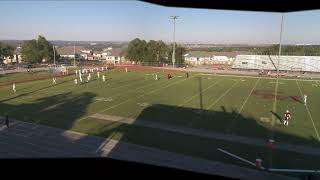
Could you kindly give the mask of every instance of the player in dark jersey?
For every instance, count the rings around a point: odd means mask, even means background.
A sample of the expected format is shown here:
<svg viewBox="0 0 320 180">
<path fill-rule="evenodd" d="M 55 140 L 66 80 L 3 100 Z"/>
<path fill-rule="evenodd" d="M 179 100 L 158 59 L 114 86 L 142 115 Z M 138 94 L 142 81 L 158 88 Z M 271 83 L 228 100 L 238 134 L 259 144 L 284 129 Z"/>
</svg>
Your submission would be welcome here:
<svg viewBox="0 0 320 180">
<path fill-rule="evenodd" d="M 287 125 L 287 127 L 290 119 L 291 121 L 291 112 L 290 114 L 289 110 L 286 110 L 285 114 L 284 112 L 284 125 Z"/>
</svg>

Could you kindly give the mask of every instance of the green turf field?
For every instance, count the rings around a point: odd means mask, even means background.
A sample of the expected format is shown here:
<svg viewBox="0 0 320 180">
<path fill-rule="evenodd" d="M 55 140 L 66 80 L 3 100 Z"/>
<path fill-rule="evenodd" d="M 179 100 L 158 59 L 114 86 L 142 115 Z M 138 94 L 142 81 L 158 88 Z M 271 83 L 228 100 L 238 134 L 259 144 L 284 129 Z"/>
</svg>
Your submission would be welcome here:
<svg viewBox="0 0 320 180">
<path fill-rule="evenodd" d="M 90 134 L 118 139 L 134 143 L 203 158 L 248 166 L 220 153 L 215 149 L 223 148 L 254 161 L 258 152 L 262 152 L 267 158 L 268 152 L 266 148 L 226 141 L 218 140 L 142 126 L 139 121 L 189 128 L 211 132 L 217 132 L 267 140 L 272 137 L 278 142 L 315 147 L 320 147 L 320 113 L 318 109 L 320 105 L 320 86 L 317 81 L 279 79 L 278 89 L 276 93 L 276 79 L 231 76 L 209 75 L 198 73 L 191 73 L 189 78 L 182 72 L 171 71 L 174 77 L 169 80 L 163 75 L 170 71 L 131 70 L 127 73 L 122 69 L 113 69 L 100 74 L 100 79 L 98 79 L 95 72 L 90 82 L 76 85 L 73 82 L 75 75 L 57 78 L 57 85 L 52 85 L 52 79 L 41 80 L 16 84 L 17 93 L 13 93 L 11 85 L 0 86 L 0 115 L 8 114 L 20 120 L 73 130 Z M 320 157 L 278 150 L 272 154 L 272 166 L 279 168 L 318 168 Z M 129 124 L 91 117 L 96 114 L 105 115 L 132 118 L 133 122 Z M 281 124 L 284 112 L 288 108 L 292 114 L 292 119 L 287 127 Z M 0 76 L 0 82 L 26 76 L 25 72 L 11 75 Z M 307 107 L 303 103 L 302 95 L 307 93 L 308 97 Z M 102 82 L 101 75 L 106 74 L 107 82 Z M 160 80 L 155 81 L 155 74 L 159 74 Z"/>
</svg>

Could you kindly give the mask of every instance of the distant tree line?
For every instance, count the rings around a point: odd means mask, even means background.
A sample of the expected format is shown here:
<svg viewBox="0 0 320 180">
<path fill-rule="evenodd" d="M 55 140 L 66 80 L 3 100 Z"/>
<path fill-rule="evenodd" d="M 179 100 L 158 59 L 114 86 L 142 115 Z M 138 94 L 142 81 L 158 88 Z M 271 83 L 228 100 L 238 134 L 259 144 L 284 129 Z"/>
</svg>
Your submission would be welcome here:
<svg viewBox="0 0 320 180">
<path fill-rule="evenodd" d="M 279 44 L 272 44 L 274 45 L 266 46 L 255 46 L 235 47 L 212 47 L 204 48 L 206 47 L 195 48 L 191 48 L 188 50 L 197 51 L 220 52 L 225 52 L 244 51 L 251 52 L 255 54 L 264 55 L 278 55 L 279 53 Z M 281 48 L 281 55 L 286 55 L 305 56 L 320 56 L 320 45 L 282 45 Z"/>
<path fill-rule="evenodd" d="M 286 55 L 305 56 L 319 56 L 320 54 L 320 46 L 318 45 L 307 45 L 309 46 L 302 45 L 296 46 L 298 45 L 283 45 L 285 46 L 281 46 L 281 55 Z M 273 55 L 278 55 L 279 53 L 279 44 L 275 45 L 273 45 L 269 47 L 265 48 L 258 48 L 255 50 L 262 53 L 260 54 Z"/>
<path fill-rule="evenodd" d="M 151 40 L 148 42 L 144 41 L 146 40 L 141 40 L 137 38 L 131 41 L 130 41 L 127 47 L 124 51 L 124 56 L 128 59 L 132 61 L 138 62 L 142 64 L 149 65 L 161 65 L 165 63 L 171 63 L 172 61 L 173 44 L 169 45 L 167 45 L 162 41 L 161 40 L 157 41 Z M 175 57 L 176 61 L 176 65 L 181 65 L 184 63 L 184 59 L 183 55 L 186 53 L 186 49 L 176 44 Z"/>
</svg>

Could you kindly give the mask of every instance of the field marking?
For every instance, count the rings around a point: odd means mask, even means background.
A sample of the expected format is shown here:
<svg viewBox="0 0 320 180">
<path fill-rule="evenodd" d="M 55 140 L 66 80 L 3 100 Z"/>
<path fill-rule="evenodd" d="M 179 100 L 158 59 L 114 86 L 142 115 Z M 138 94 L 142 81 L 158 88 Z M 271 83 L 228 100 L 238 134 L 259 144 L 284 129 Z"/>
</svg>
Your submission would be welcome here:
<svg viewBox="0 0 320 180">
<path fill-rule="evenodd" d="M 156 83 L 158 81 L 153 81 L 155 82 L 151 82 L 151 83 L 141 87 L 131 90 L 129 91 L 136 91 L 140 89 L 148 87 Z M 14 108 L 7 111 L 4 113 L 11 113 L 16 111 L 24 107 L 16 107 L 18 108 Z M 44 93 L 40 93 L 43 95 L 55 94 L 55 91 L 48 91 Z M 23 102 L 27 103 L 30 101 L 23 101 L 23 99 L 31 99 L 29 98 L 23 97 L 25 98 L 19 99 L 21 100 L 17 102 L 22 102 L 23 104 Z M 122 92 L 123 93 L 119 93 L 114 96 L 115 95 L 111 96 L 107 97 L 107 98 L 119 96 L 120 95 L 124 93 Z M 80 87 L 76 85 L 74 85 L 76 86 L 64 92 L 66 92 L 71 90 L 75 90 L 73 89 Z M 95 101 L 90 104 L 90 105 L 100 102 L 104 102 L 102 101 Z M 80 119 L 78 120 L 80 120 L 84 119 L 82 118 Z M 56 85 L 60 85 L 62 84 L 58 84 Z M 55 87 L 57 86 L 53 86 L 51 87 Z M 82 84 L 84 85 L 87 83 Z M 41 121 L 37 122 L 39 121 L 36 122 L 38 123 Z M 144 95 L 143 93 L 142 96 Z M 51 88 L 50 86 L 49 88 Z M 51 93 L 52 92 L 54 93 Z"/>
<path fill-rule="evenodd" d="M 265 148 L 266 143 L 264 139 L 255 137 L 250 137 L 242 135 L 228 134 L 214 130 L 202 129 L 195 128 L 182 126 L 164 122 L 160 121 L 152 121 L 145 119 L 140 119 L 109 115 L 96 113 L 90 116 L 93 121 L 98 120 L 102 120 L 108 122 L 113 122 L 131 125 L 132 126 L 138 126 L 148 128 L 160 129 L 160 130 L 183 134 L 186 135 L 191 135 L 200 137 L 205 138 L 220 140 L 237 143 L 251 145 Z M 289 151 L 304 154 L 314 155 L 319 156 L 320 154 L 320 148 L 307 145 L 292 144 L 284 142 L 278 142 L 276 147 L 280 150 Z"/>
<path fill-rule="evenodd" d="M 208 109 L 212 108 L 216 103 L 220 101 L 221 97 L 222 98 L 232 90 L 234 86 L 238 84 L 240 81 L 235 82 L 225 93 L 224 93 L 209 106 L 208 105 Z"/>
<path fill-rule="evenodd" d="M 223 76 L 232 77 L 247 78 L 258 78 L 265 79 L 274 80 L 277 78 L 275 77 L 276 78 L 260 77 L 256 77 L 259 75 L 254 75 L 250 76 L 246 75 L 231 75 L 215 74 L 211 74 L 199 73 L 198 75 L 214 76 Z M 278 78 L 281 80 L 290 80 L 295 81 L 293 80 L 304 81 L 319 81 L 319 79 L 310 80 L 306 79 L 298 79 L 294 78 L 296 79 L 292 78 L 293 79 L 285 78 Z"/>
<path fill-rule="evenodd" d="M 186 103 L 190 101 L 194 98 L 200 95 L 199 91 L 197 94 L 196 92 L 196 94 L 192 96 L 187 100 L 182 103 L 181 103 L 176 107 L 180 107 Z M 216 85 L 222 81 L 224 79 L 221 79 L 217 81 L 208 87 L 204 89 L 201 93 L 205 92 L 206 91 L 212 87 Z"/>
<path fill-rule="evenodd" d="M 256 166 L 256 164 L 246 159 L 231 153 L 227 151 L 220 148 L 217 148 L 217 150 L 224 153 L 237 159 L 247 163 L 253 166 Z M 262 169 L 265 169 L 263 166 Z"/>
<path fill-rule="evenodd" d="M 55 93 L 58 91 L 53 90 L 49 91 L 45 91 L 44 93 L 37 94 L 36 96 L 40 98 L 43 97 L 44 97 L 47 95 L 57 95 L 70 91 L 71 93 L 79 93 L 84 91 L 85 90 L 78 91 L 76 92 L 71 92 L 72 90 L 79 88 L 82 86 L 84 86 L 83 89 L 87 89 L 86 83 L 85 83 L 78 85 L 74 85 L 74 86 L 70 88 L 65 90 L 66 91 L 62 91 L 57 94 Z M 17 99 L 12 99 L 8 101 L 14 101 L 24 103 L 29 103 L 32 98 L 34 97 L 33 93 Z M 130 90 L 131 91 L 136 90 L 140 90 L 138 89 L 144 88 L 153 84 L 153 83 L 146 85 L 136 89 Z M 14 108 L 14 109 L 7 111 L 6 112 L 6 113 L 13 112 L 20 109 L 21 108 Z M 114 95 L 107 97 L 107 98 L 119 96 L 120 95 L 124 93 L 122 92 L 123 93 L 118 93 L 115 95 Z M 60 84 L 54 85 L 47 88 L 53 88 L 58 86 L 56 85 L 61 85 L 61 82 Z M 98 102 L 100 102 L 102 101 L 95 101 L 90 104 L 90 105 Z M 129 85 L 131 85 L 137 83 L 136 80 L 134 83 L 130 83 Z M 114 87 L 114 89 L 117 89 L 121 87 L 119 87 Z M 43 89 L 39 90 L 41 91 L 45 90 Z M 32 97 L 29 96 L 33 95 L 32 96 Z M 104 95 L 103 97 L 105 97 Z M 70 81 L 71 83 L 71 80 Z"/>
<path fill-rule="evenodd" d="M 35 92 L 32 93 L 32 94 L 24 96 L 20 98 L 16 99 L 14 99 L 14 97 L 8 101 L 14 101 L 24 103 L 30 103 L 29 99 L 30 100 L 33 97 L 35 96 L 33 95 Z M 57 91 L 51 90 L 52 91 L 47 91 L 44 93 L 37 94 L 36 97 L 38 96 L 40 98 L 45 97 L 47 97 L 42 95 L 45 95 L 59 95 L 63 93 L 67 92 L 69 91 L 58 91 L 58 93 L 59 94 L 56 94 Z M 17 107 L 15 108 L 14 108 L 5 112 L 6 113 L 11 113 L 16 111 L 24 107 Z M 60 84 L 62 83 L 55 85 L 51 87 L 47 87 L 49 88 L 56 87 L 59 85 L 62 85 Z M 67 90 L 72 90 L 76 88 L 77 87 L 73 87 L 73 88 Z M 41 91 L 45 89 L 43 89 L 38 90 Z M 28 97 L 31 95 L 32 95 L 32 97 Z"/>
<path fill-rule="evenodd" d="M 33 97 L 28 97 L 31 95 L 34 96 L 33 94 L 37 93 L 36 94 L 36 96 L 42 97 L 39 95 L 44 95 L 51 94 L 53 92 L 58 92 L 56 91 L 48 91 L 47 89 L 53 88 L 58 86 L 59 85 L 67 83 L 67 82 L 64 81 L 63 83 L 59 83 L 55 85 L 43 87 L 41 87 L 43 88 L 32 90 L 36 92 L 32 92 L 30 95 L 24 95 L 22 94 L 28 94 L 31 92 L 27 92 L 20 94 L 17 95 L 17 96 L 22 95 L 20 98 L 19 96 L 18 99 L 23 100 L 27 99 L 31 99 Z M 16 96 L 12 97 L 9 97 L 10 98 L 16 98 Z M 38 92 L 43 92 L 41 91 L 45 91 L 44 93 L 40 93 Z M 0 101 L 7 100 L 3 98 L 4 99 L 0 99 L 2 100 Z M 66 80 L 71 82 L 73 80 Z M 65 92 L 67 91 L 61 91 L 61 93 Z M 9 100 L 7 101 L 9 101 L 13 100 L 11 99 Z M 9 98 L 7 97 L 9 96 L 4 97 L 7 98 Z M 25 101 L 23 102 L 27 102 L 29 101 Z M 75 88 L 70 88 L 73 89 Z"/>
<path fill-rule="evenodd" d="M 318 132 L 318 130 L 317 130 L 314 122 L 308 107 L 306 104 L 305 107 L 307 111 L 308 114 L 313 126 L 317 137 L 319 142 L 320 142 L 320 138 Z M 298 82 L 296 80 L 296 83 L 300 92 L 301 96 L 303 96 L 303 95 L 302 91 Z"/>
<path fill-rule="evenodd" d="M 125 91 L 126 92 L 120 92 L 115 94 L 111 96 L 106 96 L 108 97 L 102 96 L 105 98 L 114 98 L 118 96 L 120 96 L 127 93 L 128 92 L 136 91 L 141 89 L 145 89 L 144 88 L 154 85 L 155 84 L 157 84 L 155 83 L 159 81 L 154 80 L 154 82 L 151 82 L 143 86 L 141 86 L 137 88 Z M 96 101 L 94 102 L 93 102 L 89 105 L 92 105 L 96 103 L 102 102 L 104 101 Z M 161 83 L 161 85 L 163 81 L 164 82 L 163 80 Z"/>
<path fill-rule="evenodd" d="M 61 81 L 64 83 L 59 83 L 56 85 L 52 85 L 51 87 L 47 87 L 50 88 L 55 87 L 62 84 L 67 83 L 66 81 L 69 81 L 73 83 L 73 81 L 72 81 L 75 78 L 70 76 L 66 77 L 62 77 L 68 79 L 64 81 Z M 86 85 L 88 83 L 81 83 L 78 85 L 74 85 L 74 87 L 73 87 L 61 92 L 62 93 L 67 92 L 67 90 L 71 90 L 70 91 L 75 89 L 82 85 Z M 134 80 L 139 80 L 138 79 L 139 78 L 133 79 L 134 81 L 134 83 L 125 84 L 125 85 L 117 87 L 112 87 L 109 89 L 117 89 L 124 86 L 131 85 L 136 83 L 138 82 Z M 55 94 L 56 91 L 45 91 L 44 93 L 36 94 L 39 95 L 41 97 L 40 95 L 48 95 Z M 29 99 L 27 100 L 32 99 L 29 96 L 29 95 L 24 96 L 26 97 L 19 98 L 20 100 Z M 44 82 L 40 82 L 38 81 L 43 81 L 41 80 L 35 80 L 35 82 L 41 84 L 46 83 Z M 81 92 L 85 91 L 83 89 L 86 89 L 87 86 L 85 86 L 82 90 L 76 92 Z M 41 89 L 38 91 L 36 92 L 41 92 L 45 90 L 46 89 Z M 49 81 L 50 85 L 51 80 L 50 79 L 46 79 L 44 80 Z M 8 97 L 11 95 L 9 95 L 2 99 L 0 100 L 3 100 Z M 34 81 L 29 81 L 31 82 L 26 82 L 29 83 L 34 83 Z M 99 79 L 92 79 L 94 80 L 98 80 L 99 82 Z M 78 79 L 78 76 L 74 77 Z M 120 77 L 120 79 L 122 78 L 124 77 Z M 25 101 L 23 102 L 27 102 L 29 101 Z M 24 92 L 27 93 L 29 92 Z M 121 73 L 120 75 L 122 75 Z M 14 98 L 13 96 L 12 98 Z M 70 80 L 69 79 L 70 77 Z"/>
<path fill-rule="evenodd" d="M 131 98 L 126 99 L 128 100 L 122 101 L 122 102 L 107 108 L 103 110 L 97 112 L 93 112 L 84 117 L 79 119 L 78 121 L 85 119 L 91 116 L 92 114 L 101 113 L 114 108 L 118 106 L 128 102 L 135 99 L 138 99 L 144 96 L 151 94 L 155 92 L 169 87 L 182 82 L 188 80 L 193 79 L 191 78 L 186 78 L 188 79 L 183 79 L 170 84 L 169 85 L 158 88 L 152 91 L 147 92 L 149 93 L 144 93 L 138 96 L 135 96 Z M 197 75 L 193 76 L 196 77 L 196 76 Z"/>
<path fill-rule="evenodd" d="M 72 85 L 75 86 L 71 88 L 61 92 L 62 93 L 76 89 L 81 87 L 82 86 L 84 87 L 80 90 L 75 92 L 78 93 L 83 92 L 87 90 L 88 86 L 86 82 L 84 83 L 81 84 L 81 83 L 78 85 Z M 55 91 L 49 91 L 49 93 L 41 93 L 41 95 L 46 95 L 44 94 L 49 95 L 54 94 Z M 117 89 L 123 87 L 123 86 L 119 86 L 117 87 L 113 87 L 109 89 Z M 135 80 L 134 83 L 125 84 L 124 86 L 130 85 L 137 83 Z M 92 80 L 96 80 L 100 81 L 98 79 L 94 79 Z M 91 85 L 90 83 L 89 85 Z"/>
<path fill-rule="evenodd" d="M 118 104 L 108 108 L 100 112 L 104 112 L 108 110 L 118 106 L 124 103 L 125 102 L 127 102 L 136 98 L 139 99 L 141 97 L 151 94 L 155 92 L 169 87 L 182 82 L 188 79 L 182 79 L 184 80 L 177 81 L 173 83 L 166 86 L 162 87 L 159 88 L 154 90 L 147 93 L 144 93 L 136 97 L 130 98 L 125 101 L 122 102 Z"/>
<path fill-rule="evenodd" d="M 261 78 L 259 78 L 254 85 L 247 97 L 242 105 L 239 110 L 237 115 L 235 116 L 228 127 L 226 132 L 229 133 L 229 132 L 233 125 L 236 120 L 241 113 L 244 107 L 252 93 L 256 87 Z"/>
</svg>

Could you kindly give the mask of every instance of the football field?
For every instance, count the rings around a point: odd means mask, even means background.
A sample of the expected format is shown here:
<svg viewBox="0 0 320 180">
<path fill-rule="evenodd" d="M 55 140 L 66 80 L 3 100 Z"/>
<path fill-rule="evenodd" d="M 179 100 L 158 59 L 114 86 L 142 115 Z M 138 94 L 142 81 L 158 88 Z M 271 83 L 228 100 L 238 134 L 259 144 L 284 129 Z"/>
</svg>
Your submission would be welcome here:
<svg viewBox="0 0 320 180">
<path fill-rule="evenodd" d="M 215 160 L 248 167 L 253 167 L 216 150 L 221 148 L 245 158 L 253 162 L 258 154 L 262 155 L 266 163 L 275 168 L 319 169 L 320 154 L 287 150 L 276 148 L 278 143 L 288 144 L 301 147 L 320 148 L 320 110 L 320 83 L 316 80 L 279 79 L 262 77 L 248 77 L 194 73 L 190 73 L 187 79 L 185 72 L 162 70 L 147 70 L 129 69 L 127 73 L 123 68 L 101 72 L 99 80 L 96 73 L 92 73 L 92 78 L 88 83 L 84 77 L 84 83 L 74 84 L 75 75 L 57 78 L 57 85 L 52 85 L 52 79 L 37 80 L 16 84 L 16 94 L 12 90 L 12 84 L 4 85 L 7 81 L 31 76 L 27 73 L 20 73 L 0 76 L 0 105 L 0 116 L 8 115 L 18 120 L 50 126 L 133 143 L 211 160 Z M 291 112 L 292 118 L 287 127 L 283 125 L 283 114 L 287 109 Z M 274 139 L 276 147 L 271 153 L 267 147 L 268 139 Z M 303 105 L 303 94 L 307 94 L 307 104 Z M 168 79 L 164 76 L 170 72 L 174 78 Z M 101 81 L 103 73 L 106 77 L 106 82 Z M 265 142 L 265 146 L 258 143 L 256 141 Z M 156 73 L 160 79 L 155 81 Z M 231 137 L 236 137 L 244 140 L 239 140 Z"/>
</svg>

